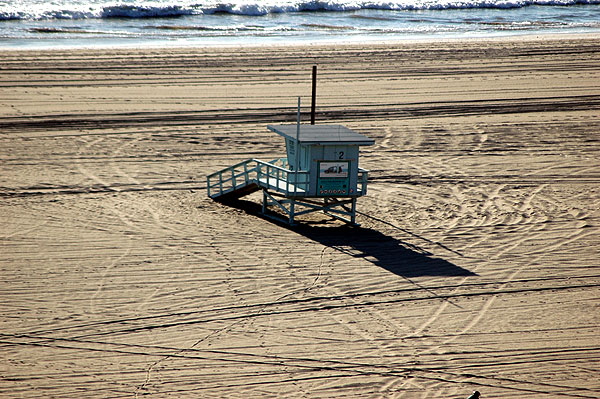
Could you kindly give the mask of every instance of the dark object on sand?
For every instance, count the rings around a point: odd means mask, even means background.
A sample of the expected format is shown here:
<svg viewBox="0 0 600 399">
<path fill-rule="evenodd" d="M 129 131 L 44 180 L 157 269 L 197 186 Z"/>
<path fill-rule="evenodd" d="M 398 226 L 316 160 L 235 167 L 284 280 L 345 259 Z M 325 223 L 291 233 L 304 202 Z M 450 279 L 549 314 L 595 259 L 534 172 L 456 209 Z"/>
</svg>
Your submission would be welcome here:
<svg viewBox="0 0 600 399">
<path fill-rule="evenodd" d="M 479 391 L 475 391 L 466 399 L 479 399 L 480 397 L 480 393 Z"/>
</svg>

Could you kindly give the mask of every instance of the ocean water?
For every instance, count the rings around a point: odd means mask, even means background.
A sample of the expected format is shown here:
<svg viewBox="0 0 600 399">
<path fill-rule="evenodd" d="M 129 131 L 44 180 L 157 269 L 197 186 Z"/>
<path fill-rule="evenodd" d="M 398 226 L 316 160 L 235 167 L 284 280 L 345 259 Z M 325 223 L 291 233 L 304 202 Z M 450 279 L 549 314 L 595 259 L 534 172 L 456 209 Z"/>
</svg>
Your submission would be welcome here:
<svg viewBox="0 0 600 399">
<path fill-rule="evenodd" d="M 0 0 L 0 48 L 43 48 L 177 46 L 204 46 L 385 41 L 419 39 L 487 37 L 525 34 L 600 33 L 600 0 L 402 0 L 398 1 L 356 0 L 320 1 L 292 0 L 282 2 L 254 0 L 240 0 L 228 2 L 185 0 Z"/>
</svg>

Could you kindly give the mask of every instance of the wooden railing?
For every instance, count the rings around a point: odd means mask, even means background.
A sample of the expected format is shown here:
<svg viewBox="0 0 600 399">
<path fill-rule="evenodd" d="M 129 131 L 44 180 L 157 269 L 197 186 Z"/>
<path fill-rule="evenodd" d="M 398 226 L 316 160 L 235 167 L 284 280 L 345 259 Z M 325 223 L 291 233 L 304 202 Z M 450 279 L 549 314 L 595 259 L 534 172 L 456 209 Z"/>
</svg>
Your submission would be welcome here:
<svg viewBox="0 0 600 399">
<path fill-rule="evenodd" d="M 211 174 L 207 176 L 207 185 L 208 197 L 217 198 L 248 186 L 251 184 L 276 191 L 286 196 L 306 196 L 309 191 L 309 173 L 305 171 L 293 171 L 287 168 L 287 158 L 280 158 L 267 162 L 255 159 L 249 159 Z M 367 194 L 368 171 L 359 167 L 358 174 L 357 196 L 362 196 Z"/>
<path fill-rule="evenodd" d="M 207 176 L 207 188 L 208 196 L 212 198 L 217 198 L 252 184 L 277 191 L 287 196 L 293 196 L 302 195 L 308 191 L 309 179 L 309 174 L 305 171 L 301 171 L 295 172 L 276 164 L 287 165 L 287 158 L 280 158 L 268 162 L 252 159 L 241 162 L 211 174 Z"/>
</svg>

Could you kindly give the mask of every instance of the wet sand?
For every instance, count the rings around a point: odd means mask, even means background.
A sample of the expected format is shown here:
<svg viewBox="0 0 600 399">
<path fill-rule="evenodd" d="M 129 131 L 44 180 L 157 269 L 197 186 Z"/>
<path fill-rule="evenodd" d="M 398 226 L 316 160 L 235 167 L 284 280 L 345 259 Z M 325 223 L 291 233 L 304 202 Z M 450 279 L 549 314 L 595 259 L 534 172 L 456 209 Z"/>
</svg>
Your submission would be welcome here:
<svg viewBox="0 0 600 399">
<path fill-rule="evenodd" d="M 123 397 L 302 398 L 465 398 L 475 389 L 485 398 L 600 398 L 600 310 L 600 45 L 594 37 L 556 40 L 498 40 L 331 47 L 112 50 L 1 52 L 0 57 L 0 269 L 0 397 L 118 398 Z M 205 175 L 248 158 L 268 160 L 285 155 L 283 140 L 266 129 L 267 123 L 294 122 L 297 96 L 302 96 L 307 122 L 312 64 L 319 64 L 317 122 L 343 124 L 377 141 L 362 151 L 361 166 L 370 170 L 369 195 L 358 200 L 360 229 L 349 229 L 323 215 L 309 216 L 297 229 L 280 225 L 259 216 L 260 195 L 254 193 L 231 207 L 207 199 Z"/>
</svg>

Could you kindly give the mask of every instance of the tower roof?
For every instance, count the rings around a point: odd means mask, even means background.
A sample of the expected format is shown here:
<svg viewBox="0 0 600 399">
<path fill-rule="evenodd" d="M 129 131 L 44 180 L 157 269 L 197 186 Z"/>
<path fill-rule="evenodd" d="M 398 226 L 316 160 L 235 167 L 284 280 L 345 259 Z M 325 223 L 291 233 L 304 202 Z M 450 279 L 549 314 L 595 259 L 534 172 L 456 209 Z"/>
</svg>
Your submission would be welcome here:
<svg viewBox="0 0 600 399">
<path fill-rule="evenodd" d="M 294 140 L 298 139 L 299 143 L 306 144 L 329 145 L 339 144 L 352 145 L 374 145 L 374 140 L 369 138 L 346 127 L 341 125 L 312 125 L 300 124 L 299 138 L 298 136 L 298 124 L 287 124 L 285 125 L 267 125 L 268 129 L 288 139 Z"/>
</svg>

